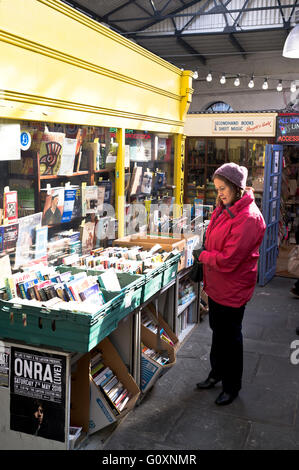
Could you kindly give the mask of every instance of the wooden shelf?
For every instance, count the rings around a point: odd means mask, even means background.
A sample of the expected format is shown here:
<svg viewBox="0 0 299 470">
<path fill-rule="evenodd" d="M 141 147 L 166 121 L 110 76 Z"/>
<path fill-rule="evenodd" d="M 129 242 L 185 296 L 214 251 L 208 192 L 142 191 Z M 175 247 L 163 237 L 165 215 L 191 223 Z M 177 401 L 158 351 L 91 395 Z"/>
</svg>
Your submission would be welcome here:
<svg viewBox="0 0 299 470">
<path fill-rule="evenodd" d="M 62 175 L 40 175 L 40 179 L 42 180 L 49 179 L 54 179 L 67 178 L 79 176 L 84 175 L 88 175 L 89 173 L 89 171 L 87 170 L 85 171 L 81 171 L 70 174 Z"/>
<path fill-rule="evenodd" d="M 187 327 L 181 331 L 178 335 L 179 342 L 182 343 L 183 343 L 192 331 L 197 325 L 197 323 L 193 323 L 191 324 L 187 324 Z"/>
<path fill-rule="evenodd" d="M 196 299 L 197 298 L 195 294 L 194 297 L 185 303 L 178 306 L 178 316 L 180 316 L 184 310 L 192 304 Z"/>
<path fill-rule="evenodd" d="M 114 172 L 115 170 L 115 168 L 108 169 L 106 168 L 104 169 L 94 170 L 94 173 L 97 174 L 105 173 L 110 172 Z"/>
</svg>

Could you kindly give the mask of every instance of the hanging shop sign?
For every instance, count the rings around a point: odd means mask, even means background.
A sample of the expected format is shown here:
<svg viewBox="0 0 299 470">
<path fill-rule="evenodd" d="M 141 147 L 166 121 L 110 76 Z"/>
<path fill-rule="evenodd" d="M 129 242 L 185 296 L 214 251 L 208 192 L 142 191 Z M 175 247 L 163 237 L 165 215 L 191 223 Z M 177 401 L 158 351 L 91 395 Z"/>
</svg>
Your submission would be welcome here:
<svg viewBox="0 0 299 470">
<path fill-rule="evenodd" d="M 273 117 L 263 116 L 245 118 L 243 117 L 237 118 L 235 117 L 231 118 L 228 116 L 223 119 L 215 118 L 212 120 L 211 127 L 211 131 L 212 135 L 221 135 L 226 134 L 247 136 L 254 135 L 273 136 L 275 132 L 275 121 Z"/>
<path fill-rule="evenodd" d="M 277 116 L 276 123 L 276 139 L 278 143 L 297 144 L 299 143 L 299 114 L 282 114 Z"/>
<path fill-rule="evenodd" d="M 66 356 L 11 346 L 10 400 L 10 428 L 12 430 L 63 442 L 65 441 L 65 421 L 66 399 L 65 395 L 66 381 Z"/>
</svg>

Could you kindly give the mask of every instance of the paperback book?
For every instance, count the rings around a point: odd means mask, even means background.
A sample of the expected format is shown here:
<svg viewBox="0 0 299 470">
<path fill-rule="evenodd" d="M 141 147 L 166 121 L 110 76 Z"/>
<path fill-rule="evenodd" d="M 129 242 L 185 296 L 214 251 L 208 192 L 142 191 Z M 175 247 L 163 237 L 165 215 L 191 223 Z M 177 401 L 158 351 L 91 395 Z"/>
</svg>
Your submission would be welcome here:
<svg viewBox="0 0 299 470">
<path fill-rule="evenodd" d="M 64 187 L 55 187 L 57 188 L 45 189 L 41 190 L 44 195 L 45 199 L 43 210 L 42 225 L 53 225 L 61 223 L 63 213 L 64 205 Z"/>
<path fill-rule="evenodd" d="M 75 151 L 76 153 L 77 140 L 75 139 L 65 138 L 64 140 L 61 158 L 61 162 L 60 167 L 58 171 L 58 175 L 65 175 L 72 174 L 74 171 Z"/>
<path fill-rule="evenodd" d="M 76 198 L 76 193 L 78 188 L 74 187 L 65 187 L 64 192 L 64 202 L 63 213 L 61 218 L 61 222 L 67 222 L 71 221 L 73 214 L 74 206 Z"/>
<path fill-rule="evenodd" d="M 25 217 L 19 219 L 19 226 L 18 237 L 16 245 L 15 258 L 15 268 L 22 266 L 26 266 L 31 260 L 35 259 L 35 250 L 33 249 L 33 245 L 35 238 L 35 231 L 36 227 L 40 227 L 42 219 L 42 212 Z"/>
</svg>

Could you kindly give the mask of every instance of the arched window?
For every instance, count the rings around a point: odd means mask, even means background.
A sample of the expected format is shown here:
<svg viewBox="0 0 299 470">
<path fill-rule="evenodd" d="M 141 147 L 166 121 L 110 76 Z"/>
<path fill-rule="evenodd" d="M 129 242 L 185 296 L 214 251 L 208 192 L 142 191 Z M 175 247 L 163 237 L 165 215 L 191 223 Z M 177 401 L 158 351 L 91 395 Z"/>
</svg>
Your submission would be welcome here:
<svg viewBox="0 0 299 470">
<path fill-rule="evenodd" d="M 232 107 L 226 103 L 221 101 L 219 101 L 213 103 L 206 108 L 206 111 L 213 112 L 226 112 L 233 111 Z"/>
</svg>

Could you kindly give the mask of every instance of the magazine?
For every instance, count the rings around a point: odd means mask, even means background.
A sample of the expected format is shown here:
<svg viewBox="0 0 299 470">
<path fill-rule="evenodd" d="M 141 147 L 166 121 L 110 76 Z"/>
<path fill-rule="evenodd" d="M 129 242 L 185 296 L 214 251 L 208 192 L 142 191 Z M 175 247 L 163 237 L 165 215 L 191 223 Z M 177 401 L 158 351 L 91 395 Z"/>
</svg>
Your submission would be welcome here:
<svg viewBox="0 0 299 470">
<path fill-rule="evenodd" d="M 39 154 L 40 171 L 40 175 L 57 175 L 61 164 L 61 160 L 63 148 L 65 137 L 65 133 L 55 132 L 45 132 L 42 137 Z"/>
</svg>

